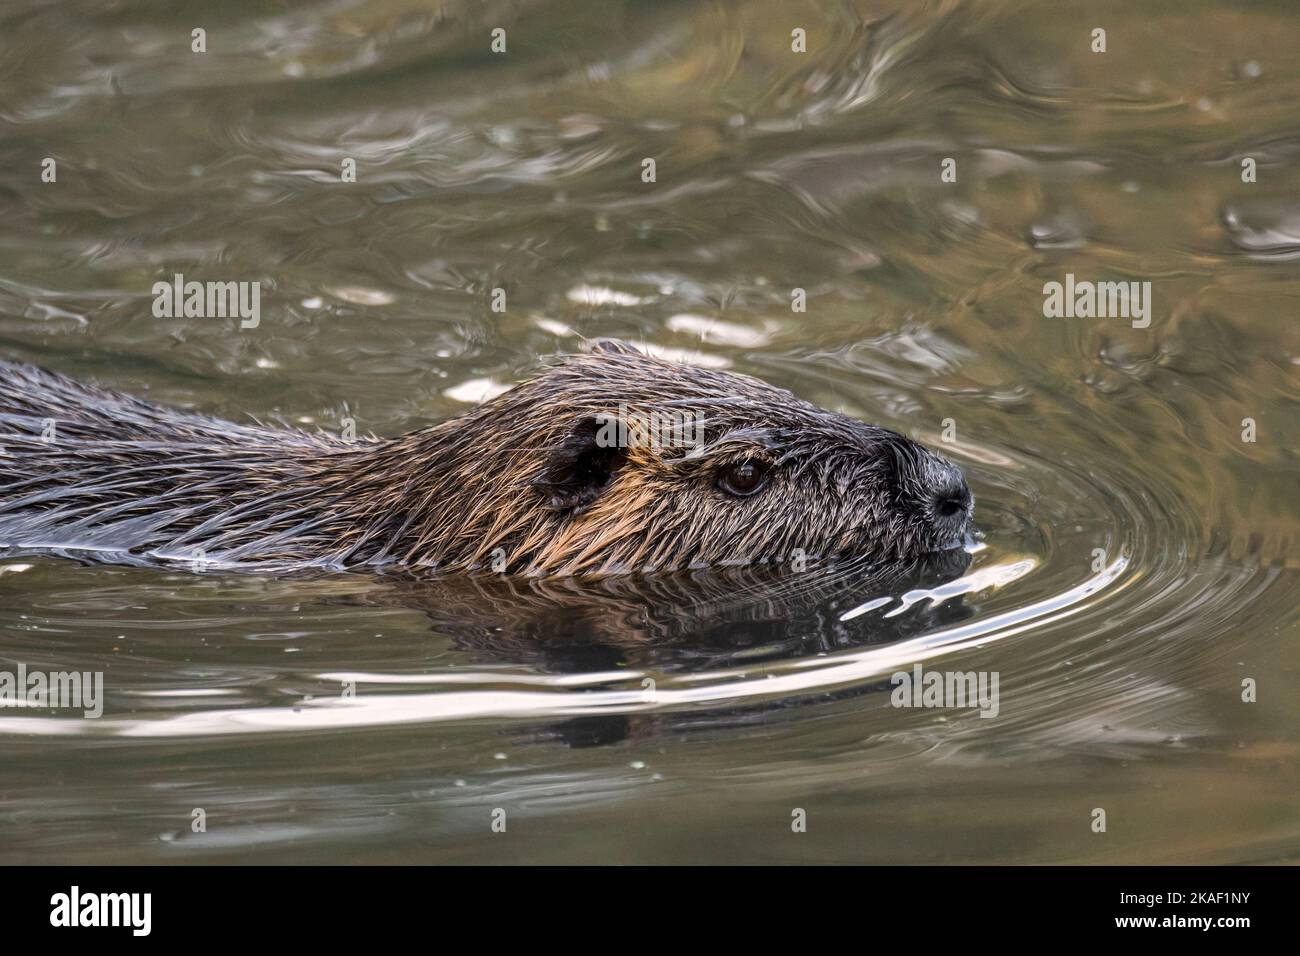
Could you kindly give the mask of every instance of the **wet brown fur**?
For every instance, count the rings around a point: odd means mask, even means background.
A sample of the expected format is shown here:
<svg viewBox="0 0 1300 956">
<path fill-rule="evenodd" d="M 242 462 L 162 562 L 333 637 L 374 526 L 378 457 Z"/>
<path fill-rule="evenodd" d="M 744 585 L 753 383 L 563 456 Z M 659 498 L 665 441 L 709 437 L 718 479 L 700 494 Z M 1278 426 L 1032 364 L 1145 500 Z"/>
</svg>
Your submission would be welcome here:
<svg viewBox="0 0 1300 956">
<path fill-rule="evenodd" d="M 325 434 L 236 424 L 161 407 L 27 366 L 0 362 L 0 548 L 90 553 L 113 560 L 199 562 L 198 566 L 264 569 L 401 565 L 446 570 L 499 570 L 536 575 L 604 574 L 759 561 L 785 561 L 843 553 L 905 558 L 958 546 L 969 527 L 970 499 L 959 471 L 941 458 L 892 432 L 828 412 L 752 377 L 664 361 L 616 342 L 564 360 L 462 417 L 396 438 L 347 441 Z M 621 404 L 635 411 L 686 411 L 703 424 L 704 441 L 695 446 L 595 448 L 592 430 Z M 731 461 L 759 460 L 771 468 L 768 486 L 748 499 L 726 495 L 716 477 Z M 961 515 L 943 519 L 933 510 L 944 496 L 964 501 Z"/>
</svg>

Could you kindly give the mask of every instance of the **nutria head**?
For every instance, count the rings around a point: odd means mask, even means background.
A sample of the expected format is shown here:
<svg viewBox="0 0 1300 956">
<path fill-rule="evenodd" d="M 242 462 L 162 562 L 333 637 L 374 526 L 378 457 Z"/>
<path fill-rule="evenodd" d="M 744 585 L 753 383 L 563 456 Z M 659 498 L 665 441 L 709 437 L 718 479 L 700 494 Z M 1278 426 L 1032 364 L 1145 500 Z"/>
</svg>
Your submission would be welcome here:
<svg viewBox="0 0 1300 956">
<path fill-rule="evenodd" d="M 786 561 L 846 554 L 904 558 L 960 547 L 970 535 L 973 499 L 961 472 L 949 462 L 899 434 L 821 409 L 763 381 L 745 375 L 680 364 L 646 355 L 623 343 L 603 340 L 443 428 L 453 427 L 466 441 L 447 436 L 439 451 L 463 460 L 459 494 L 465 524 L 481 534 L 468 562 L 490 564 L 493 552 L 514 571 L 567 574 L 673 569 L 719 564 Z"/>
</svg>

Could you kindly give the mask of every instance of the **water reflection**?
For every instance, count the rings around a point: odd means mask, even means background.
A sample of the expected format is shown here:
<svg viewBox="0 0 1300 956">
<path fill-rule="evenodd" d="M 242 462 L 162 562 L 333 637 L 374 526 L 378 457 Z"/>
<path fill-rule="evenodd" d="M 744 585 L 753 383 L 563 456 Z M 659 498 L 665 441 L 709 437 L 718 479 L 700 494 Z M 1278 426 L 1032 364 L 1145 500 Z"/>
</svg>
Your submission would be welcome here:
<svg viewBox="0 0 1300 956">
<path fill-rule="evenodd" d="M 859 561 L 797 572 L 771 568 L 708 569 L 686 574 L 610 578 L 597 582 L 487 578 L 419 582 L 399 587 L 391 599 L 426 612 L 435 630 L 452 636 L 456 646 L 478 661 L 521 663 L 547 674 L 616 674 L 623 667 L 669 674 L 758 667 L 767 663 L 892 642 L 968 618 L 975 612 L 960 595 L 950 600 L 921 600 L 905 614 L 886 615 L 902 606 L 897 598 L 953 581 L 969 567 L 971 555 L 956 549 L 908 562 L 878 565 Z M 571 747 L 607 746 L 635 737 L 760 721 L 765 710 L 799 702 L 777 698 L 732 708 L 715 708 L 686 715 L 596 714 L 537 726 L 522 732 Z M 880 682 L 816 695 L 821 698 L 879 692 Z M 653 698 L 653 677 L 645 679 L 648 700 Z M 586 690 L 601 690 L 601 684 L 589 683 Z M 864 607 L 875 613 L 852 613 Z"/>
<path fill-rule="evenodd" d="M 679 574 L 618 576 L 595 580 L 513 578 L 490 576 L 397 583 L 384 598 L 426 613 L 436 631 L 452 636 L 456 646 L 478 660 L 523 664 L 553 674 L 597 672 L 622 666 L 655 668 L 665 672 L 697 671 L 791 659 L 896 641 L 970 616 L 974 611 L 960 598 L 920 602 L 906 614 L 890 616 L 901 596 L 933 588 L 956 578 L 968 569 L 972 556 L 964 550 L 951 550 L 907 562 L 876 564 L 856 560 L 802 570 L 745 567 L 708 569 Z M 845 613 L 865 605 L 875 612 L 844 620 Z"/>
</svg>

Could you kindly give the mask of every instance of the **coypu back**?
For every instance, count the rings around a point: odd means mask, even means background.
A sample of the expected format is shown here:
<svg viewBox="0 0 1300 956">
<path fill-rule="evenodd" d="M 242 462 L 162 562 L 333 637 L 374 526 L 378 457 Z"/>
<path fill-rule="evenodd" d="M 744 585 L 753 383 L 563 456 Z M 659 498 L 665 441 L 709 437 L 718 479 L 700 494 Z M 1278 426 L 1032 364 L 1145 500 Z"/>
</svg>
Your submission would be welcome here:
<svg viewBox="0 0 1300 956">
<path fill-rule="evenodd" d="M 273 571 L 398 565 L 460 571 L 485 569 L 537 575 L 605 574 L 756 562 L 786 562 L 844 553 L 901 559 L 961 546 L 970 531 L 971 496 L 957 468 L 894 432 L 826 411 L 756 378 L 659 360 L 620 343 L 598 342 L 590 352 L 570 356 L 459 418 L 395 438 L 346 441 L 326 434 L 239 424 L 163 407 L 26 366 L 0 362 L 0 548 L 62 552 L 124 562 L 187 561 L 197 566 Z"/>
<path fill-rule="evenodd" d="M 155 405 L 124 393 L 81 382 L 35 367 L 0 360 L 0 436 L 13 441 L 17 435 L 45 438 L 48 445 L 62 436 L 84 440 L 118 441 L 136 439 L 191 441 L 199 440 L 222 444 L 237 444 L 243 441 L 264 439 L 287 442 L 305 440 L 314 444 L 337 445 L 341 443 L 334 436 L 238 424 L 208 416 Z M 53 435 L 48 423 L 54 422 Z"/>
</svg>

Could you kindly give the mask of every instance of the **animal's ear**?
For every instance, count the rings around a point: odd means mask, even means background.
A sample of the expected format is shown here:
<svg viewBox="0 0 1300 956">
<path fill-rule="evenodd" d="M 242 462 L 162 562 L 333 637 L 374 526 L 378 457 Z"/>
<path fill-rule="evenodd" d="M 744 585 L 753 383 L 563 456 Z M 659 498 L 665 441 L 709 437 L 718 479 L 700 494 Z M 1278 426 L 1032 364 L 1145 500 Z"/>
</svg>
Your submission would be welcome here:
<svg viewBox="0 0 1300 956">
<path fill-rule="evenodd" d="M 579 512 L 591 504 L 609 484 L 615 473 L 627 462 L 626 448 L 619 444 L 616 416 L 585 416 L 576 422 L 563 439 L 548 452 L 540 475 L 529 482 L 548 497 L 545 507 L 558 511 L 574 510 Z"/>
<path fill-rule="evenodd" d="M 644 357 L 644 353 L 623 340 L 610 338 L 597 338 L 587 342 L 584 347 L 586 352 L 596 353 L 628 355 Z"/>
</svg>

